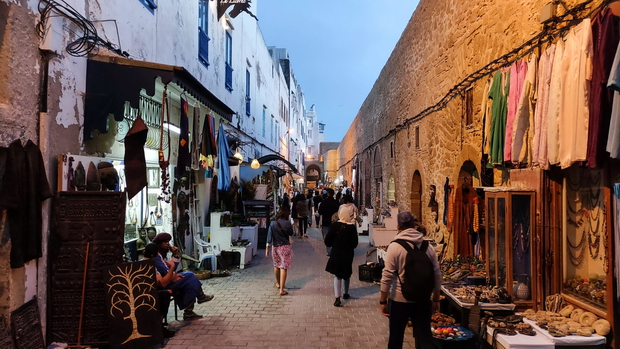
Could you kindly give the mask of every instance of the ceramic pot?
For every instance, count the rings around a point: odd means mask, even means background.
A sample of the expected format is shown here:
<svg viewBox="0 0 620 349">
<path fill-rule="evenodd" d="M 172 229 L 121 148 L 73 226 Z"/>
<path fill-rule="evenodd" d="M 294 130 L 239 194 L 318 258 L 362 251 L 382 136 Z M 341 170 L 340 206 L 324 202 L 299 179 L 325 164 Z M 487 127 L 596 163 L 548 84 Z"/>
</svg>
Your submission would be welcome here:
<svg viewBox="0 0 620 349">
<path fill-rule="evenodd" d="M 529 288 L 526 283 L 519 283 L 517 287 L 516 298 L 520 300 L 525 300 L 529 299 L 529 297 L 530 293 Z"/>
</svg>

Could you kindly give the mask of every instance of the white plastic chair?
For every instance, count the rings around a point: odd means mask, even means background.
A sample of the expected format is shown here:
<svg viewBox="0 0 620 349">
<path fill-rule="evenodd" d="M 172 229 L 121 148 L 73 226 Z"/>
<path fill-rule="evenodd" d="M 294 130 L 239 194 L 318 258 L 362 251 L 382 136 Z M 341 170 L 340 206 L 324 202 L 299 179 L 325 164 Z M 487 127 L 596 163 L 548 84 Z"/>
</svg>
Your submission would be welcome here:
<svg viewBox="0 0 620 349">
<path fill-rule="evenodd" d="M 199 259 L 201 265 L 205 258 L 209 258 L 211 262 L 211 270 L 217 270 L 217 256 L 221 255 L 221 252 L 216 244 L 207 243 L 195 234 L 194 238 L 199 254 Z"/>
</svg>

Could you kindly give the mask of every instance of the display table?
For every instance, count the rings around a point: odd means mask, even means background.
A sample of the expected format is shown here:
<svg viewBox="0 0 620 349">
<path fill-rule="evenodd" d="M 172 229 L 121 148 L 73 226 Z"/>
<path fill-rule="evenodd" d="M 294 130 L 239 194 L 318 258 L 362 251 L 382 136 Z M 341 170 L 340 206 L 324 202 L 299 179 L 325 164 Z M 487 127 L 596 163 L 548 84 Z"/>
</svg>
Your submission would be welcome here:
<svg viewBox="0 0 620 349">
<path fill-rule="evenodd" d="M 244 270 L 245 266 L 245 265 L 249 264 L 252 258 L 253 245 L 251 243 L 243 247 L 231 247 L 230 249 L 231 251 L 235 251 L 240 253 L 240 259 L 239 268 Z"/>
<path fill-rule="evenodd" d="M 545 330 L 536 325 L 536 322 L 528 319 L 524 317 L 523 321 L 529 324 L 540 334 L 546 337 L 555 343 L 556 347 L 584 347 L 593 348 L 599 347 L 604 348 L 606 341 L 606 337 L 594 333 L 591 337 L 587 337 L 576 335 L 572 335 L 561 337 L 553 337 Z"/>
<path fill-rule="evenodd" d="M 369 241 L 370 245 L 375 246 L 387 246 L 390 242 L 394 240 L 396 236 L 398 231 L 395 229 L 388 229 L 383 227 L 379 225 L 371 224 L 369 227 Z"/>
<path fill-rule="evenodd" d="M 255 226 L 241 226 L 240 229 L 240 238 L 243 239 L 248 240 L 251 244 L 252 257 L 256 255 L 257 251 L 258 237 L 258 225 L 253 225 Z"/>
<path fill-rule="evenodd" d="M 554 342 L 550 340 L 545 336 L 541 335 L 539 331 L 536 336 L 530 336 L 517 333 L 517 335 L 511 336 L 500 334 L 497 335 L 495 344 L 493 347 L 493 333 L 495 329 L 491 327 L 487 327 L 486 341 L 492 348 L 509 349 L 554 349 L 555 347 Z"/>
<path fill-rule="evenodd" d="M 469 303 L 463 302 L 450 292 L 443 284 L 441 287 L 441 292 L 446 296 L 447 304 L 444 302 L 447 309 L 441 311 L 445 313 L 450 314 L 463 326 L 468 327 L 469 311 L 474 304 L 475 303 Z M 489 311 L 496 315 L 509 315 L 514 314 L 515 304 L 485 303 L 479 303 L 481 311 Z"/>
</svg>

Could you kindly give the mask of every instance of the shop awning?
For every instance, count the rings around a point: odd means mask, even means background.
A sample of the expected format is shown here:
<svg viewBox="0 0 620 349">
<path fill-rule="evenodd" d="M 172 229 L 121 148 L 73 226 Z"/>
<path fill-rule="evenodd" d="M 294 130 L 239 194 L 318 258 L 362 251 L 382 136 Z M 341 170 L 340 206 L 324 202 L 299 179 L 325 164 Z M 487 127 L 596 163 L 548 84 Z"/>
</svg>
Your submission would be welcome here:
<svg viewBox="0 0 620 349">
<path fill-rule="evenodd" d="M 199 101 L 230 122 L 234 111 L 203 86 L 198 80 L 182 67 L 135 60 L 120 57 L 98 56 L 92 56 L 87 62 L 86 91 L 84 113 L 84 140 L 90 140 L 93 130 L 98 130 L 103 133 L 107 132 L 107 116 L 112 113 L 117 121 L 122 121 L 125 101 L 129 101 L 134 108 L 138 108 L 141 89 L 145 89 L 147 94 L 152 97 L 155 93 L 155 81 L 159 76 L 164 84 L 174 82 Z"/>
<path fill-rule="evenodd" d="M 257 159 L 257 160 L 261 165 L 271 161 L 280 161 L 286 164 L 293 172 L 293 173 L 297 173 L 298 171 L 296 167 L 291 163 L 289 161 L 282 157 L 278 154 L 269 154 Z"/>
</svg>

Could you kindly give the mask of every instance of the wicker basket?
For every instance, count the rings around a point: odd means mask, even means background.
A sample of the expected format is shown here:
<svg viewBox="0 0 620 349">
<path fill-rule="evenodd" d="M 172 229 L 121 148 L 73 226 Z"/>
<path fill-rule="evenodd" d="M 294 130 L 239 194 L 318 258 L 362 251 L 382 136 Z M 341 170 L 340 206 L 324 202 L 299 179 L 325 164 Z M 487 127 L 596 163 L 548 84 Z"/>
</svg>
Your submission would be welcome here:
<svg viewBox="0 0 620 349">
<path fill-rule="evenodd" d="M 211 271 L 207 270 L 198 270 L 194 272 L 194 273 L 199 280 L 203 280 L 211 278 Z"/>
</svg>

